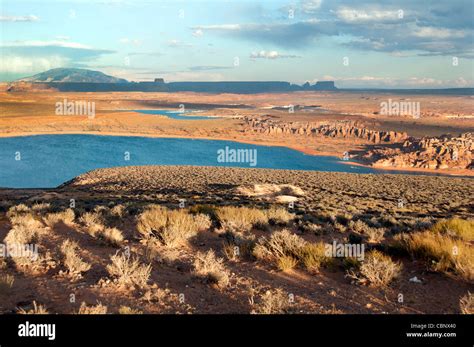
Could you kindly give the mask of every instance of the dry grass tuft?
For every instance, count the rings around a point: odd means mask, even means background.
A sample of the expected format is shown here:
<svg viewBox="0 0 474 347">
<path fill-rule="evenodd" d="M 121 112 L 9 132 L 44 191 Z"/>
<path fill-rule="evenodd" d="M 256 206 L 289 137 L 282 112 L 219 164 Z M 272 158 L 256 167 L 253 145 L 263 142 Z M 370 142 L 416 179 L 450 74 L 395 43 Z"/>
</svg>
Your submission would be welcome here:
<svg viewBox="0 0 474 347">
<path fill-rule="evenodd" d="M 104 228 L 96 232 L 96 237 L 97 237 L 102 240 L 108 244 L 112 246 L 119 247 L 122 243 L 124 241 L 124 237 L 122 233 L 119 229 L 115 228 L 110 228 L 104 227 Z"/>
<path fill-rule="evenodd" d="M 306 241 L 297 235 L 293 234 L 286 229 L 274 233 L 268 238 L 266 237 L 262 237 L 258 240 L 253 252 L 256 258 L 261 259 L 277 259 L 286 256 L 292 256 L 297 257 L 300 250 L 302 248 L 306 245 Z"/>
<path fill-rule="evenodd" d="M 365 284 L 367 283 L 371 286 L 376 287 L 385 287 L 396 278 L 400 275 L 402 267 L 400 263 L 396 263 L 388 256 L 374 249 L 373 251 L 369 252 L 364 260 L 361 264 L 357 272 L 351 271 L 348 272 L 348 276 L 355 279 L 358 283 Z"/>
<path fill-rule="evenodd" d="M 19 309 L 18 312 L 20 314 L 47 314 L 49 313 L 45 307 L 44 305 L 38 304 L 37 305 L 36 301 L 33 301 L 33 307 L 31 310 Z"/>
<path fill-rule="evenodd" d="M 299 249 L 297 253 L 298 258 L 302 263 L 306 269 L 312 272 L 318 272 L 322 266 L 327 266 L 333 263 L 333 257 L 328 257 L 325 252 L 325 245 L 322 241 L 318 243 L 313 243 L 307 244 Z"/>
<path fill-rule="evenodd" d="M 70 273 L 75 274 L 79 274 L 87 271 L 90 269 L 91 265 L 83 261 L 77 253 L 77 250 L 80 248 L 76 242 L 69 240 L 65 240 L 61 246 L 61 251 L 63 255 L 63 260 L 64 264 Z"/>
<path fill-rule="evenodd" d="M 438 221 L 435 225 L 431 227 L 431 231 L 445 235 L 461 239 L 467 241 L 474 241 L 474 220 L 465 220 L 457 218 L 451 219 Z"/>
<path fill-rule="evenodd" d="M 474 281 L 474 253 L 471 246 L 463 241 L 440 233 L 434 233 L 429 231 L 407 234 L 403 234 L 397 235 L 396 239 L 399 247 L 406 249 L 409 253 L 418 258 L 426 260 L 433 270 L 441 272 L 447 272 L 452 271 L 467 281 Z"/>
<path fill-rule="evenodd" d="M 103 305 L 99 302 L 95 305 L 88 306 L 85 302 L 82 302 L 80 307 L 78 311 L 78 314 L 90 315 L 93 314 L 107 314 L 108 308 L 107 310 L 107 306 Z"/>
<path fill-rule="evenodd" d="M 111 257 L 112 263 L 106 266 L 107 270 L 111 276 L 115 277 L 118 284 L 125 285 L 134 285 L 140 288 L 146 287 L 151 273 L 152 269 L 151 265 L 147 265 L 141 264 L 137 258 L 132 259 L 124 254 L 116 254 Z"/>
<path fill-rule="evenodd" d="M 215 252 L 211 249 L 205 253 L 201 252 L 197 252 L 194 264 L 194 274 L 210 283 L 216 284 L 220 287 L 226 287 L 229 283 L 229 272 L 226 268 L 224 264 L 224 259 L 216 257 Z"/>
<path fill-rule="evenodd" d="M 137 229 L 144 238 L 155 237 L 167 246 L 176 246 L 184 242 L 201 231 L 210 227 L 210 217 L 200 214 L 192 216 L 187 210 L 168 210 L 167 208 L 156 205 L 153 205 L 143 212 L 138 219 Z"/>
<path fill-rule="evenodd" d="M 281 271 L 286 272 L 291 270 L 296 267 L 297 263 L 298 265 L 298 260 L 296 259 L 292 256 L 282 256 L 277 259 L 277 266 Z"/>
<path fill-rule="evenodd" d="M 268 217 L 262 210 L 254 208 L 242 207 L 224 206 L 226 207 L 221 207 L 216 210 L 216 214 L 217 218 L 220 223 L 222 228 L 226 231 L 246 232 L 251 230 L 253 226 L 259 225 L 263 225 L 268 223 Z"/>
<path fill-rule="evenodd" d="M 130 306 L 121 306 L 118 311 L 119 314 L 125 314 L 123 315 L 132 314 L 143 314 L 143 311 L 129 307 Z"/>
<path fill-rule="evenodd" d="M 67 209 L 67 210 L 60 212 L 47 214 L 43 219 L 44 223 L 51 228 L 54 228 L 55 225 L 61 222 L 62 222 L 67 225 L 72 225 L 74 222 L 75 218 L 75 214 L 73 210 L 71 209 Z"/>
<path fill-rule="evenodd" d="M 265 215 L 266 214 L 269 221 L 271 223 L 279 225 L 286 225 L 292 220 L 296 217 L 294 214 L 287 211 L 287 209 L 280 207 L 271 207 L 270 209 L 266 210 L 265 211 Z"/>
<path fill-rule="evenodd" d="M 0 277 L 0 295 L 4 295 L 9 294 L 11 288 L 13 287 L 14 281 L 15 280 L 13 275 L 5 274 L 1 274 Z"/>
<path fill-rule="evenodd" d="M 474 295 L 469 292 L 467 294 L 460 299 L 460 304 L 459 302 L 461 313 L 466 314 L 474 314 Z"/>
</svg>

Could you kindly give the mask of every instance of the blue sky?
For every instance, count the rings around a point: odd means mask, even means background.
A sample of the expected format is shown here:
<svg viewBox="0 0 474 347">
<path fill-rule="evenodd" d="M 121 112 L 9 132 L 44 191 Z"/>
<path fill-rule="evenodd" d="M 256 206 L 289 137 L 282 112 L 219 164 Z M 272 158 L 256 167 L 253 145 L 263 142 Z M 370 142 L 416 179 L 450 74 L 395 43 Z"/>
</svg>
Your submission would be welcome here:
<svg viewBox="0 0 474 347">
<path fill-rule="evenodd" d="M 401 0 L 393 1 L 377 0 L 346 1 L 342 0 L 246 1 L 212 1 L 72 0 L 67 1 L 1 0 L 0 11 L 0 80 L 11 80 L 58 67 L 79 67 L 99 70 L 115 76 L 137 81 L 162 77 L 169 81 L 262 80 L 282 80 L 300 84 L 307 81 L 334 80 L 339 87 L 423 88 L 474 87 L 474 12 L 472 0 L 449 0 L 427 1 Z"/>
</svg>

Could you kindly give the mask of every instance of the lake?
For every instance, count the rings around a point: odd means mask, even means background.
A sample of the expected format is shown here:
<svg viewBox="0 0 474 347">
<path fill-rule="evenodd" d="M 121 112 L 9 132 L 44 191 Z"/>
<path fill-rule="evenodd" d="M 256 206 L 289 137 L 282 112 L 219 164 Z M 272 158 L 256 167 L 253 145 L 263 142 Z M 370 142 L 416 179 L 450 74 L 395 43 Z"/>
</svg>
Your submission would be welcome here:
<svg viewBox="0 0 474 347">
<path fill-rule="evenodd" d="M 166 110 L 134 110 L 134 112 L 145 114 L 158 115 L 162 115 L 172 119 L 179 120 L 210 120 L 219 118 L 220 117 L 200 116 L 191 116 L 185 115 L 183 114 L 190 113 L 195 113 L 193 112 L 185 112 Z"/>
<path fill-rule="evenodd" d="M 38 135 L 21 137 L 0 138 L 0 187 L 19 188 L 52 188 L 88 171 L 99 168 L 142 165 L 178 165 L 223 166 L 326 171 L 362 173 L 396 173 L 345 164 L 337 157 L 313 156 L 283 147 L 258 146 L 229 141 L 181 139 L 177 138 L 156 138 L 113 136 L 79 135 Z M 242 162 L 234 162 L 240 158 Z"/>
</svg>

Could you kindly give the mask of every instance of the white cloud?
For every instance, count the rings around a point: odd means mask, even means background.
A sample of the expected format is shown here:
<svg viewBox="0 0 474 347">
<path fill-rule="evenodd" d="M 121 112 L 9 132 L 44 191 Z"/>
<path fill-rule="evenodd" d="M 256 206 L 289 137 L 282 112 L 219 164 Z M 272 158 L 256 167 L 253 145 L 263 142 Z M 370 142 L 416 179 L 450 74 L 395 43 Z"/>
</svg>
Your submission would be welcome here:
<svg viewBox="0 0 474 347">
<path fill-rule="evenodd" d="M 439 39 L 456 38 L 461 38 L 466 36 L 465 32 L 461 30 L 457 30 L 442 28 L 426 27 L 422 27 L 418 29 L 412 34 L 415 36 L 425 38 L 435 38 Z"/>
<path fill-rule="evenodd" d="M 61 47 L 66 48 L 87 49 L 93 49 L 89 46 L 74 42 L 66 42 L 63 40 L 52 40 L 50 41 L 17 41 L 7 42 L 0 44 L 0 48 L 3 47 Z"/>
<path fill-rule="evenodd" d="M 277 51 L 268 51 L 262 50 L 258 52 L 253 52 L 250 54 L 250 58 L 255 59 L 261 58 L 266 59 L 272 59 L 291 58 L 299 58 L 300 56 L 295 55 L 281 54 Z"/>
<path fill-rule="evenodd" d="M 195 37 L 199 37 L 203 36 L 203 32 L 202 29 L 197 29 L 193 31 L 192 35 Z"/>
<path fill-rule="evenodd" d="M 25 16 L 0 16 L 0 22 L 34 22 L 39 20 L 39 17 L 38 17 L 34 15 L 29 15 Z"/>
<path fill-rule="evenodd" d="M 0 72 L 17 73 L 33 74 L 42 71 L 48 70 L 54 68 L 60 67 L 67 66 L 70 60 L 64 57 L 59 56 L 41 57 L 8 56 L 0 58 Z"/>
<path fill-rule="evenodd" d="M 403 12 L 398 12 L 401 10 L 360 10 L 347 7 L 341 7 L 336 10 L 336 14 L 338 18 L 344 21 L 349 22 L 360 22 L 381 21 L 401 19 L 403 18 L 404 14 Z"/>
</svg>

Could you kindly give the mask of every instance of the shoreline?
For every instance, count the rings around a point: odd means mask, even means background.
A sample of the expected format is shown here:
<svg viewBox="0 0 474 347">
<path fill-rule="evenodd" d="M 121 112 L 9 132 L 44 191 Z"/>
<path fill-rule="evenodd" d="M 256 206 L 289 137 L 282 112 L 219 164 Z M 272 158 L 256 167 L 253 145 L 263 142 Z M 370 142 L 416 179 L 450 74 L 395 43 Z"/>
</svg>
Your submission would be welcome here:
<svg viewBox="0 0 474 347">
<path fill-rule="evenodd" d="M 324 152 L 301 146 L 290 145 L 280 142 L 267 142 L 263 143 L 258 141 L 252 140 L 229 138 L 223 138 L 207 136 L 166 135 L 145 133 L 122 133 L 118 132 L 72 131 L 53 131 L 49 132 L 32 133 L 26 132 L 4 133 L 0 133 L 0 138 L 8 138 L 34 136 L 49 135 L 84 135 L 107 136 L 139 137 L 152 138 L 165 138 L 188 139 L 204 140 L 227 141 L 261 146 L 274 147 L 283 147 L 297 151 L 307 155 L 318 156 L 326 156 L 339 158 L 338 154 L 334 152 Z M 358 162 L 341 160 L 341 163 L 348 165 L 353 165 L 383 171 L 389 171 L 386 173 L 390 175 L 390 171 L 402 171 L 423 173 L 439 175 L 450 177 L 461 177 L 463 176 L 474 177 L 474 172 L 468 169 L 462 170 L 457 170 L 453 172 L 444 172 L 440 170 L 436 170 L 419 168 L 407 168 L 389 167 L 373 166 Z"/>
</svg>

